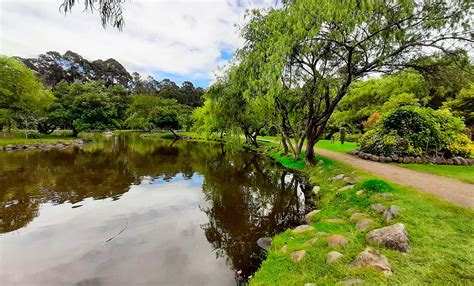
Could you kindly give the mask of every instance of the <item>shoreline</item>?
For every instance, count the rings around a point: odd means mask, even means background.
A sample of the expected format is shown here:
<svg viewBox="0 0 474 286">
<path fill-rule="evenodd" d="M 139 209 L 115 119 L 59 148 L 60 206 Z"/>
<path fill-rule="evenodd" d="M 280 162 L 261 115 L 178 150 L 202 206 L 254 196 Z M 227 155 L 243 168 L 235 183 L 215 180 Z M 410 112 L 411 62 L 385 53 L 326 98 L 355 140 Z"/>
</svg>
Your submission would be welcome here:
<svg viewBox="0 0 474 286">
<path fill-rule="evenodd" d="M 38 142 L 30 144 L 9 144 L 4 146 L 0 146 L 0 151 L 8 152 L 17 151 L 36 150 L 40 149 L 41 150 L 57 148 L 63 148 L 71 146 L 78 146 L 84 144 L 84 140 L 80 139 L 69 140 L 60 139 L 56 140 L 52 140 L 51 142 L 43 142 L 45 143 Z M 31 139 L 34 140 L 36 139 Z"/>
</svg>

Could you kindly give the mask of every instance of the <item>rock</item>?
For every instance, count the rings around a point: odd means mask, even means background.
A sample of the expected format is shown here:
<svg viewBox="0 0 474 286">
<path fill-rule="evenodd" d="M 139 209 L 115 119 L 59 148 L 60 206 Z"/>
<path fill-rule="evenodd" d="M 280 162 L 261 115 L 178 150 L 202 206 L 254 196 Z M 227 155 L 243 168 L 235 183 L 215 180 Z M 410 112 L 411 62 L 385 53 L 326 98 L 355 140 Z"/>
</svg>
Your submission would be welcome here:
<svg viewBox="0 0 474 286">
<path fill-rule="evenodd" d="M 380 157 L 375 155 L 371 155 L 370 158 L 370 160 L 377 162 L 380 161 Z"/>
<path fill-rule="evenodd" d="M 341 218 L 328 218 L 323 220 L 324 222 L 335 223 L 342 223 L 346 222 L 346 220 Z"/>
<path fill-rule="evenodd" d="M 334 181 L 336 181 L 344 179 L 345 175 L 343 174 L 338 174 L 340 175 L 337 175 L 331 179 Z"/>
<path fill-rule="evenodd" d="M 399 156 L 397 155 L 391 155 L 390 158 L 391 158 L 393 162 L 398 162 L 399 160 Z"/>
<path fill-rule="evenodd" d="M 352 221 L 356 221 L 370 217 L 367 214 L 363 213 L 355 213 L 351 215 L 350 220 Z"/>
<path fill-rule="evenodd" d="M 351 285 L 364 284 L 365 282 L 364 280 L 357 278 L 352 278 L 354 279 L 350 279 L 342 281 L 337 282 L 336 285 Z"/>
<path fill-rule="evenodd" d="M 397 250 L 403 252 L 408 252 L 410 249 L 409 240 L 407 232 L 406 232 L 404 224 L 398 223 L 393 225 L 373 230 L 367 234 L 366 239 L 367 242 L 371 243 L 384 245 L 385 247 Z"/>
<path fill-rule="evenodd" d="M 373 224 L 375 222 L 371 219 L 361 219 L 356 225 L 356 229 L 359 231 L 364 231 L 368 230 Z"/>
<path fill-rule="evenodd" d="M 314 216 L 322 210 L 314 210 L 310 212 L 305 215 L 306 220 L 310 221 L 313 216 Z"/>
<path fill-rule="evenodd" d="M 447 164 L 449 165 L 453 165 L 454 163 L 453 159 L 447 159 Z"/>
<path fill-rule="evenodd" d="M 298 262 L 300 262 L 306 255 L 306 250 L 301 250 L 293 252 L 290 254 L 290 258 L 291 257 L 293 261 Z"/>
<path fill-rule="evenodd" d="M 392 206 L 384 211 L 383 215 L 387 223 L 391 221 L 396 217 L 398 216 L 400 209 L 400 207 L 395 205 L 392 205 Z"/>
<path fill-rule="evenodd" d="M 389 193 L 382 193 L 374 195 L 374 198 L 379 199 L 386 199 L 393 198 L 393 194 Z"/>
<path fill-rule="evenodd" d="M 305 244 L 310 245 L 316 244 L 315 243 L 319 240 L 317 239 L 319 238 L 316 237 L 312 238 L 305 242 Z"/>
<path fill-rule="evenodd" d="M 279 250 L 283 253 L 286 253 L 288 249 L 288 247 L 289 246 L 285 245 Z"/>
<path fill-rule="evenodd" d="M 330 264 L 336 261 L 344 256 L 342 253 L 335 251 L 330 251 L 326 256 L 326 263 Z"/>
<path fill-rule="evenodd" d="M 314 186 L 312 190 L 312 191 L 314 195 L 318 195 L 321 189 L 321 187 L 319 186 Z"/>
<path fill-rule="evenodd" d="M 356 186 L 354 185 L 347 185 L 347 186 L 340 188 L 336 191 L 341 192 L 352 189 Z"/>
<path fill-rule="evenodd" d="M 307 225 L 301 225 L 299 226 L 294 229 L 293 228 L 293 233 L 298 234 L 308 231 L 311 231 L 315 229 L 313 226 Z"/>
<path fill-rule="evenodd" d="M 375 203 L 370 206 L 372 210 L 373 210 L 378 213 L 383 213 L 386 209 L 387 208 L 383 205 L 379 203 Z"/>
<path fill-rule="evenodd" d="M 393 161 L 391 157 L 386 157 L 386 163 L 391 163 Z"/>
<path fill-rule="evenodd" d="M 452 158 L 452 159 L 455 165 L 461 165 L 462 164 L 460 159 L 458 158 L 460 157 L 456 157 Z"/>
<path fill-rule="evenodd" d="M 404 157 L 401 161 L 401 163 L 405 163 L 406 164 L 410 163 L 410 158 L 408 157 Z"/>
<path fill-rule="evenodd" d="M 335 234 L 330 236 L 327 239 L 328 245 L 334 247 L 340 246 L 344 246 L 348 244 L 348 242 L 349 242 L 347 238 L 341 235 Z"/>
<path fill-rule="evenodd" d="M 387 258 L 379 252 L 373 248 L 367 247 L 364 251 L 359 254 L 351 265 L 351 266 L 355 268 L 368 267 L 381 271 L 386 275 L 391 275 L 392 273 L 390 265 Z"/>
<path fill-rule="evenodd" d="M 257 243 L 258 246 L 266 251 L 269 251 L 271 247 L 272 239 L 273 238 L 267 237 L 261 237 L 263 238 L 259 238 L 256 243 Z"/>
<path fill-rule="evenodd" d="M 364 190 L 360 190 L 356 192 L 356 195 L 361 196 L 365 193 Z"/>
<path fill-rule="evenodd" d="M 344 177 L 343 180 L 345 182 L 348 184 L 353 185 L 356 183 L 355 179 L 351 177 Z"/>
</svg>

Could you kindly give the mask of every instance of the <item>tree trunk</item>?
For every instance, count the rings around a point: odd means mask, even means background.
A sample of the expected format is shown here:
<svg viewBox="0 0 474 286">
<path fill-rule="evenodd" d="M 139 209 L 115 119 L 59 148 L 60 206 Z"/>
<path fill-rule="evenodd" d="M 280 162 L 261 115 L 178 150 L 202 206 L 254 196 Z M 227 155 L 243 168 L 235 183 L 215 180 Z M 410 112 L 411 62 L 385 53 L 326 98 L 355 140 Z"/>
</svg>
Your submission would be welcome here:
<svg viewBox="0 0 474 286">
<path fill-rule="evenodd" d="M 286 141 L 284 137 L 282 135 L 281 142 L 281 143 L 283 147 L 284 151 L 284 155 L 287 155 L 289 151 L 289 148 Z"/>
<path fill-rule="evenodd" d="M 316 142 L 317 141 L 312 138 L 308 138 L 306 148 L 306 163 L 311 166 L 314 165 L 315 161 L 315 159 L 314 146 Z"/>
<path fill-rule="evenodd" d="M 77 137 L 78 136 L 78 132 L 74 127 L 72 130 L 72 135 L 73 137 Z"/>
<path fill-rule="evenodd" d="M 176 139 L 180 139 L 181 137 L 175 133 L 173 129 L 169 129 L 170 133 L 171 131 L 172 133 L 175 137 Z"/>
</svg>

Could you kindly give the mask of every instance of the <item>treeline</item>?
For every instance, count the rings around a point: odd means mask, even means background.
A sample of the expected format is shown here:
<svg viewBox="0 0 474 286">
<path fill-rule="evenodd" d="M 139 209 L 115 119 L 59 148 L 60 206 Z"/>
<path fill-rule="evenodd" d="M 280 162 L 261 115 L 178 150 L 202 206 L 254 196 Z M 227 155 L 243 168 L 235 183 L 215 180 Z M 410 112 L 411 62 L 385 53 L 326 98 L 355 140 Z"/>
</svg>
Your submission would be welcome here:
<svg viewBox="0 0 474 286">
<path fill-rule="evenodd" d="M 206 92 L 204 106 L 195 111 L 196 128 L 202 132 L 226 134 L 244 134 L 249 144 L 258 145 L 257 136 L 264 134 L 279 134 L 284 151 L 299 159 L 303 149 L 308 164 L 314 164 L 314 145 L 322 138 L 329 137 L 342 128 L 352 136 L 380 126 L 380 117 L 387 116 L 399 108 L 409 106 L 420 108 L 446 108 L 447 112 L 439 113 L 419 111 L 399 113 L 400 118 L 382 122 L 396 122 L 402 125 L 409 121 L 410 130 L 389 130 L 373 144 L 397 141 L 396 147 L 413 154 L 450 150 L 450 155 L 465 154 L 470 142 L 466 135 L 463 121 L 459 119 L 451 120 L 453 111 L 472 127 L 472 66 L 465 51 L 457 48 L 469 46 L 472 41 L 473 7 L 466 1 L 326 1 L 300 0 L 283 2 L 281 7 L 274 9 L 254 10 L 249 13 L 249 21 L 241 30 L 245 45 L 236 52 L 236 59 L 226 73 Z M 425 139 L 415 143 L 410 139 L 426 136 L 421 130 L 425 123 L 430 124 L 430 137 L 440 139 L 427 150 Z M 441 128 L 444 122 L 452 127 Z M 365 142 L 374 143 L 367 136 Z M 453 134 L 459 135 L 455 139 L 451 140 Z"/>
<path fill-rule="evenodd" d="M 130 74 L 115 60 L 89 62 L 76 54 L 68 52 L 62 56 L 55 52 L 50 52 L 35 59 L 0 58 L 0 130 L 13 128 L 34 129 L 47 135 L 58 129 L 72 130 L 75 135 L 82 131 L 94 131 L 120 129 L 149 130 L 158 129 L 191 129 L 191 115 L 194 108 L 202 105 L 201 97 L 204 90 L 187 81 L 180 86 L 168 79 L 158 81 L 150 76 L 144 80 L 138 73 Z"/>
</svg>

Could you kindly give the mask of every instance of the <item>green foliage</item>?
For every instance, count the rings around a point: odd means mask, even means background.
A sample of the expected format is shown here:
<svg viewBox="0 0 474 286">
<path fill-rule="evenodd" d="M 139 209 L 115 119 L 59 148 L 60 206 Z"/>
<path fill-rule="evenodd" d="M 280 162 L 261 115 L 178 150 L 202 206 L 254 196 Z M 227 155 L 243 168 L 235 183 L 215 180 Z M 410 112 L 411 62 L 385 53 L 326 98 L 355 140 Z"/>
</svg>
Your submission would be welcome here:
<svg viewBox="0 0 474 286">
<path fill-rule="evenodd" d="M 8 125 L 10 128 L 13 123 L 20 127 L 30 128 L 34 126 L 40 113 L 47 109 L 52 103 L 54 99 L 50 92 L 44 89 L 43 85 L 39 82 L 33 72 L 24 66 L 14 58 L 0 57 L 0 126 Z"/>
<path fill-rule="evenodd" d="M 190 124 L 191 113 L 192 111 L 190 107 L 182 105 L 171 99 L 165 99 L 151 95 L 140 94 L 138 95 L 133 95 L 130 106 L 127 110 L 128 117 L 125 121 L 126 126 L 131 129 L 148 131 L 156 128 L 165 129 L 170 129 L 189 128 Z"/>
<path fill-rule="evenodd" d="M 471 83 L 470 86 L 461 90 L 456 98 L 452 100 L 445 102 L 443 106 L 451 110 L 455 116 L 464 118 L 465 123 L 471 130 L 471 136 L 474 136 L 474 83 Z"/>
<path fill-rule="evenodd" d="M 384 116 L 376 127 L 362 136 L 359 143 L 361 150 L 370 153 L 378 155 L 407 155 L 411 156 L 430 155 L 441 155 L 446 157 L 457 156 L 462 156 L 466 157 L 470 156 L 470 148 L 471 143 L 468 137 L 463 133 L 464 129 L 464 125 L 461 119 L 454 116 L 447 110 L 435 110 L 428 108 L 422 108 L 402 107 Z"/>
<path fill-rule="evenodd" d="M 339 131 L 339 139 L 342 145 L 343 143 L 344 145 L 344 143 L 346 140 L 346 129 L 345 127 L 341 127 Z"/>
<path fill-rule="evenodd" d="M 373 114 L 377 112 L 389 112 L 401 106 L 421 106 L 426 104 L 429 100 L 427 83 L 419 73 L 409 70 L 397 74 L 384 76 L 376 79 L 355 82 L 351 87 L 347 95 L 341 102 L 331 118 L 331 124 L 338 126 L 348 124 L 356 127 L 362 132 L 362 123 L 366 120 Z"/>
</svg>

